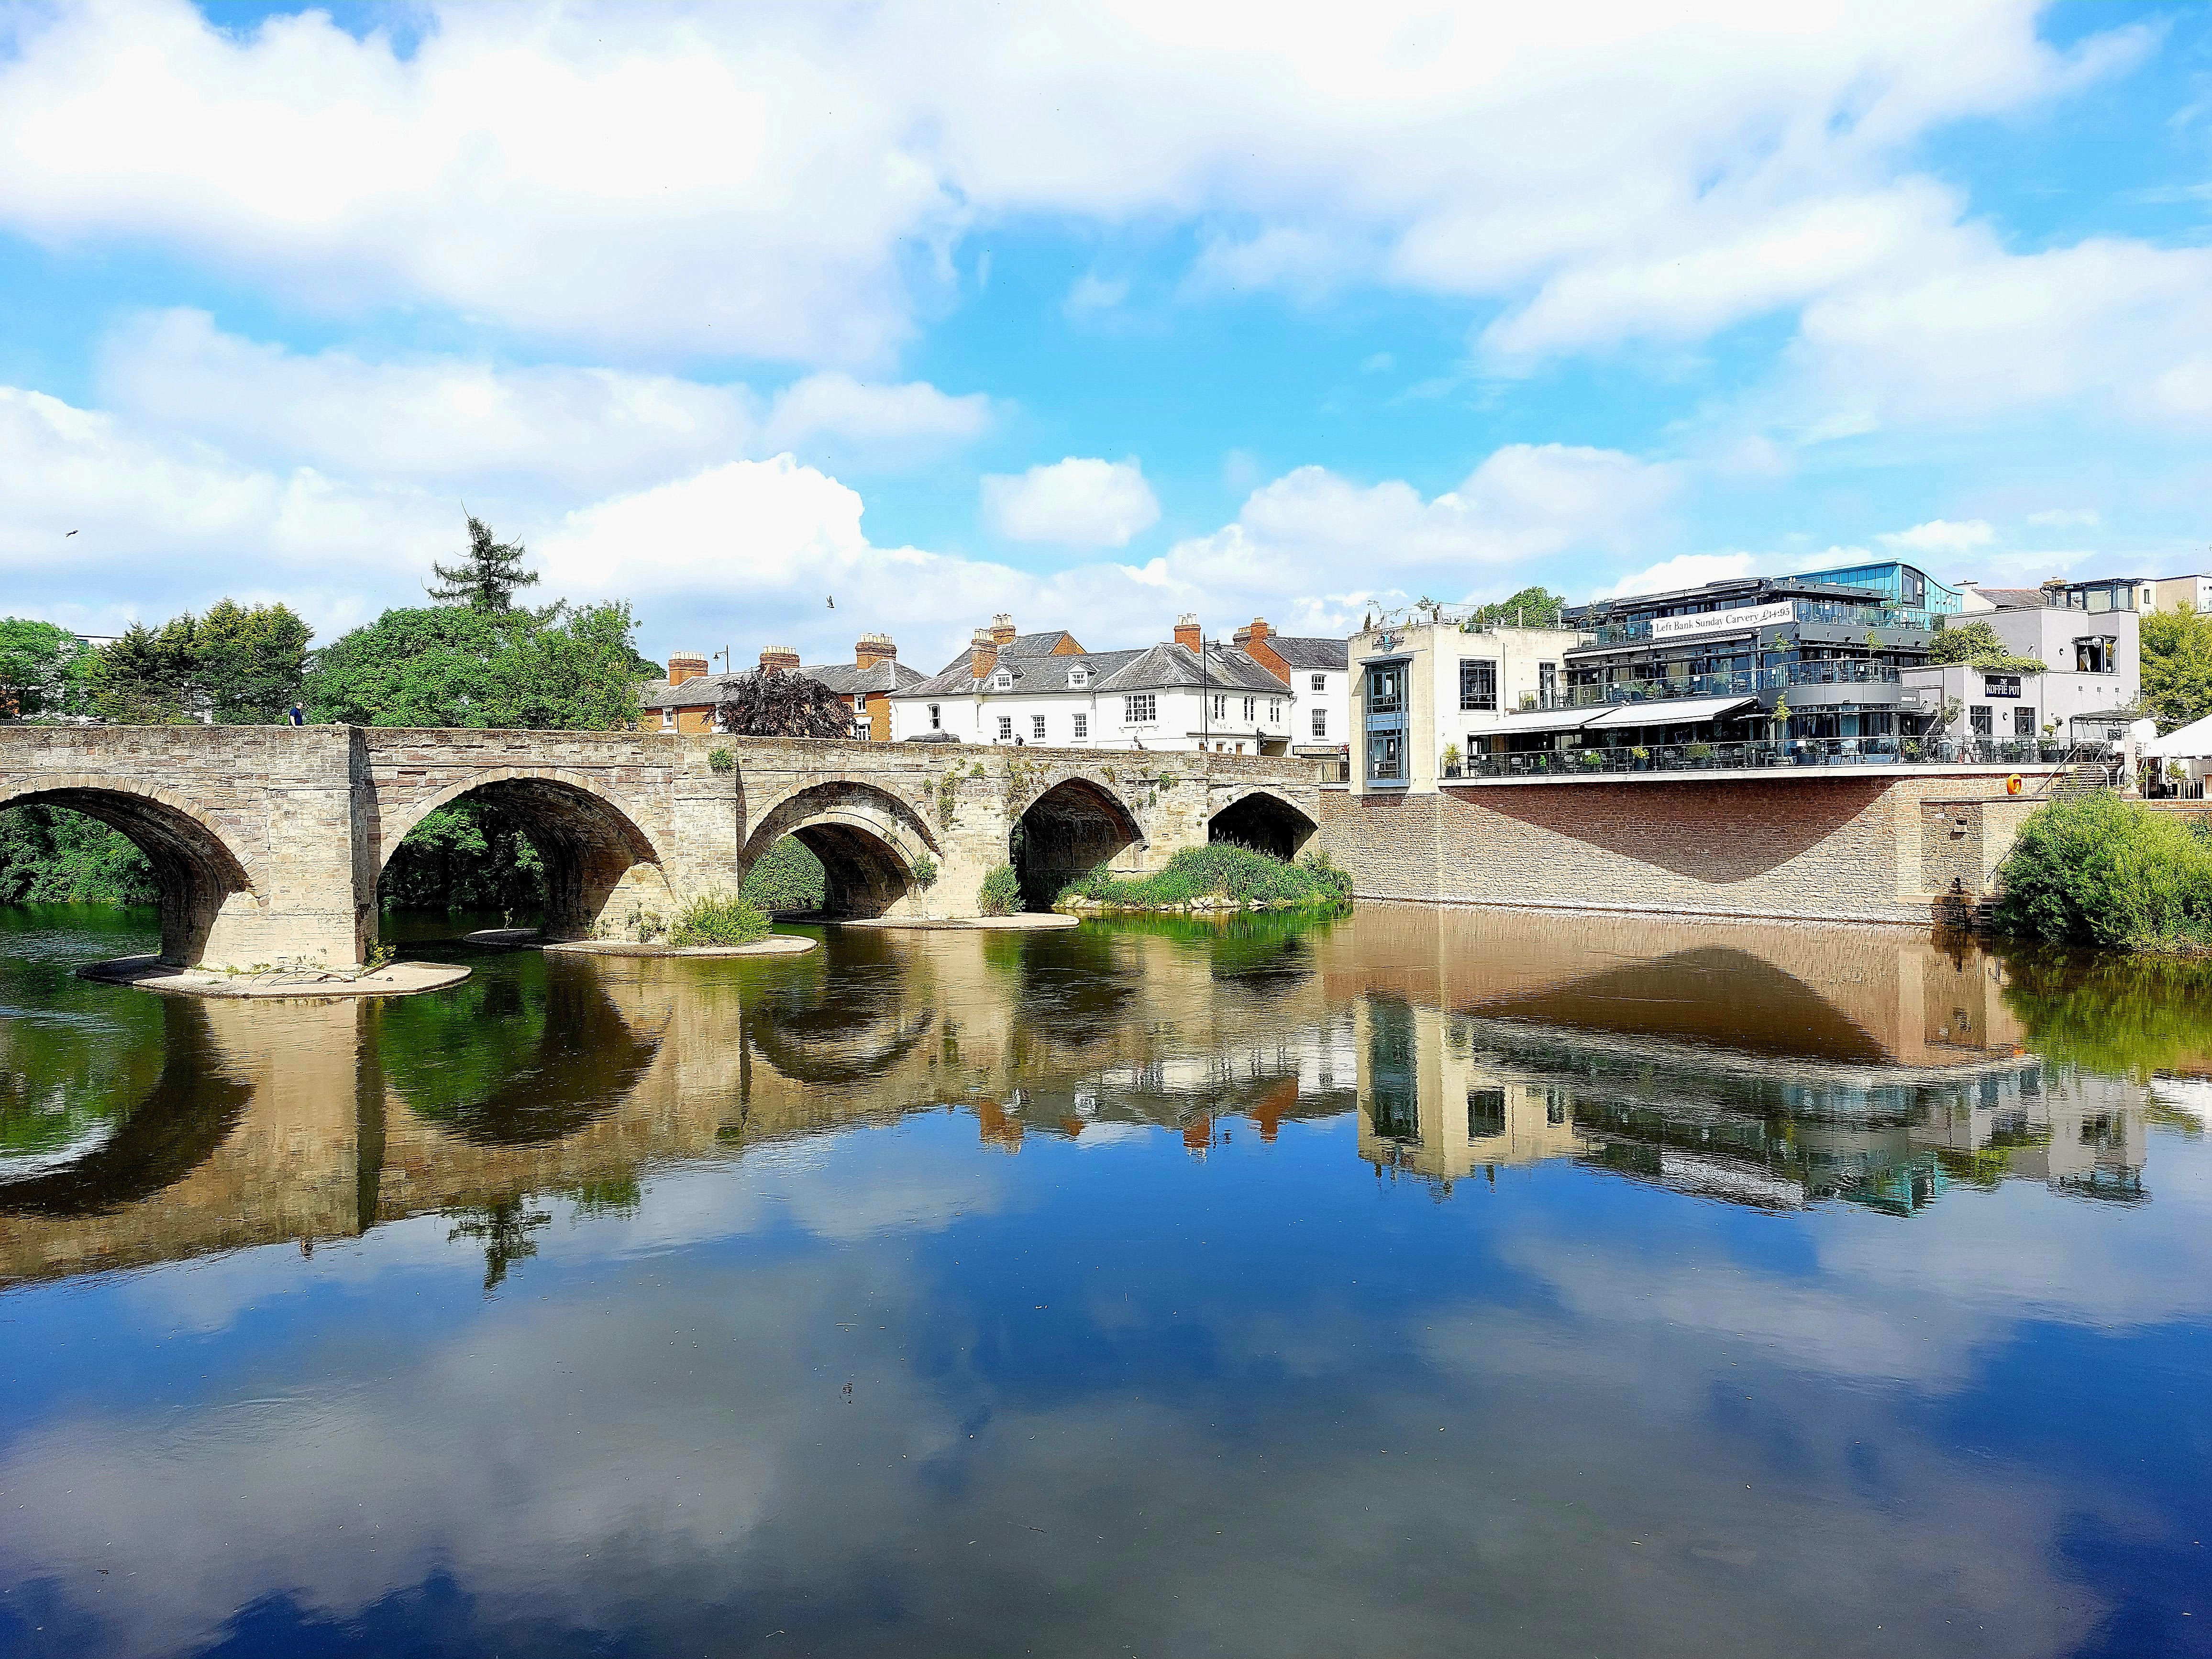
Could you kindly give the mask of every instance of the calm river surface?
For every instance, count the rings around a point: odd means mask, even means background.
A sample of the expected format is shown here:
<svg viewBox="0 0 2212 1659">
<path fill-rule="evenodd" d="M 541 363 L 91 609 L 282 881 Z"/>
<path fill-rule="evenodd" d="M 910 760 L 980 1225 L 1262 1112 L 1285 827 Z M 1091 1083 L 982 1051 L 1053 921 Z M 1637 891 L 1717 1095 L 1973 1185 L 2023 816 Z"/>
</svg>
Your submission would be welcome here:
<svg viewBox="0 0 2212 1659">
<path fill-rule="evenodd" d="M 1034 935 L 830 930 L 808 957 L 708 964 L 471 951 L 426 923 L 411 952 L 473 963 L 457 991 L 363 1006 L 173 1000 L 73 980 L 72 963 L 147 946 L 149 920 L 94 910 L 0 910 L 0 1652 L 8 1655 L 2160 1655 L 2212 1652 L 2212 972 L 1995 954 L 1894 933 L 1374 908 L 1337 921 L 1109 925 Z"/>
</svg>

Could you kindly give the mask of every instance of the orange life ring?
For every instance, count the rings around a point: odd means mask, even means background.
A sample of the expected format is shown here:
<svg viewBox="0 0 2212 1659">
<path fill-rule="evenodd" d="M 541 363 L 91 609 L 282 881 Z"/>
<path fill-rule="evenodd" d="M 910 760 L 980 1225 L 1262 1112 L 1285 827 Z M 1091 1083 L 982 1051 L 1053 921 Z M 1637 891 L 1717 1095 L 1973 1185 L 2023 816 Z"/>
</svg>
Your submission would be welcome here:
<svg viewBox="0 0 2212 1659">
<path fill-rule="evenodd" d="M 2008 776 L 2006 781 L 2006 793 L 2011 796 L 2017 796 L 2022 792 L 2023 780 L 2020 774 L 2015 773 Z"/>
</svg>

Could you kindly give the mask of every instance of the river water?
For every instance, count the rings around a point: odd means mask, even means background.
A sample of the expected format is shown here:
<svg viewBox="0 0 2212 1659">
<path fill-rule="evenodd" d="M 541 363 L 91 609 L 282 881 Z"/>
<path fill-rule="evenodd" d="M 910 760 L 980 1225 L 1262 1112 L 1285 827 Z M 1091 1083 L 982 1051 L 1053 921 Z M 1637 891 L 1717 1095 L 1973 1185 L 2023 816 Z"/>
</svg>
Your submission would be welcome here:
<svg viewBox="0 0 2212 1659">
<path fill-rule="evenodd" d="M 712 963 L 472 952 L 426 921 L 410 953 L 472 963 L 456 991 L 368 1006 L 195 1002 L 79 982 L 69 966 L 150 939 L 145 920 L 88 910 L 0 910 L 0 1653 L 9 1655 L 2124 1655 L 2212 1653 L 2212 1009 L 2201 969 L 1990 953 L 1896 933 L 1374 908 L 1339 921 L 1094 924 L 1054 934 L 830 931 L 807 957 Z"/>
</svg>

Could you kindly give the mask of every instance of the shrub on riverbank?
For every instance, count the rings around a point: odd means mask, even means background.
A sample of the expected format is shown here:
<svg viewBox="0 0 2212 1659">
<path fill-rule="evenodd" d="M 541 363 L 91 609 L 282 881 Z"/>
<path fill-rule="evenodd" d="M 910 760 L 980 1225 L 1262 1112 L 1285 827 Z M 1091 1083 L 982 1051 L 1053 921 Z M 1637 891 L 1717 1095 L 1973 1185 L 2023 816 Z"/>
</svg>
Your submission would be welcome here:
<svg viewBox="0 0 2212 1659">
<path fill-rule="evenodd" d="M 2046 805 L 2029 817 L 1999 872 L 2003 892 L 1996 914 L 1999 930 L 2016 936 L 2111 948 L 2164 950 L 2212 947 L 2212 838 L 2197 823 L 2100 792 Z"/>
<path fill-rule="evenodd" d="M 822 908 L 825 890 L 824 869 L 819 859 L 795 836 L 787 836 L 770 848 L 756 861 L 741 886 L 742 895 L 763 911 L 811 912 Z"/>
<path fill-rule="evenodd" d="M 708 895 L 696 899 L 679 914 L 671 936 L 671 944 L 678 946 L 748 945 L 766 937 L 771 929 L 769 918 L 741 895 Z"/>
<path fill-rule="evenodd" d="M 978 908 L 981 914 L 987 915 L 1010 915 L 1020 909 L 1021 896 L 1018 875 L 1011 863 L 995 867 L 988 874 L 979 893 Z"/>
<path fill-rule="evenodd" d="M 1077 900 L 1139 908 L 1164 908 L 1211 898 L 1225 898 L 1245 903 L 1331 906 L 1342 903 L 1351 897 L 1351 878 L 1318 852 L 1296 863 L 1231 843 L 1220 842 L 1178 851 L 1158 872 L 1136 878 L 1115 877 L 1103 865 L 1066 887 L 1060 895 L 1060 902 Z"/>
<path fill-rule="evenodd" d="M 134 844 L 118 832 L 97 821 L 66 809 L 35 804 L 0 812 L 0 903 L 70 902 L 125 905 L 155 903 L 160 895 L 151 865 Z"/>
</svg>

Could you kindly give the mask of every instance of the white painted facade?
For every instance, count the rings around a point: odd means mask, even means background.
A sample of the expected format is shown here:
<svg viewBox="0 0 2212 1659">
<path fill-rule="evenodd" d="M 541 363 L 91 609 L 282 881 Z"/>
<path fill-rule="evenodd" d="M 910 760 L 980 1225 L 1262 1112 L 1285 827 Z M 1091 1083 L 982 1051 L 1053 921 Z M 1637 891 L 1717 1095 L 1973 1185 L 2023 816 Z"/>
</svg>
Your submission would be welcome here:
<svg viewBox="0 0 2212 1659">
<path fill-rule="evenodd" d="M 1025 665 L 1024 683 L 1035 684 L 1040 662 L 1049 665 L 1058 684 L 1048 690 L 1015 690 L 987 683 L 981 692 L 892 699 L 892 738 L 898 742 L 939 732 L 949 732 L 963 743 L 1197 751 L 1202 748 L 1243 755 L 1284 752 L 1292 732 L 1294 700 L 1287 686 L 1271 694 L 1239 687 L 1201 692 L 1197 687 L 1101 692 L 1091 684 L 1070 684 L 1061 664 L 1079 662 L 1078 659 L 1045 659 Z"/>
</svg>

